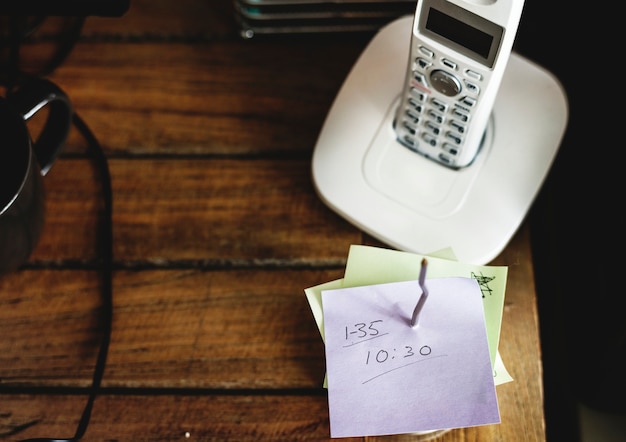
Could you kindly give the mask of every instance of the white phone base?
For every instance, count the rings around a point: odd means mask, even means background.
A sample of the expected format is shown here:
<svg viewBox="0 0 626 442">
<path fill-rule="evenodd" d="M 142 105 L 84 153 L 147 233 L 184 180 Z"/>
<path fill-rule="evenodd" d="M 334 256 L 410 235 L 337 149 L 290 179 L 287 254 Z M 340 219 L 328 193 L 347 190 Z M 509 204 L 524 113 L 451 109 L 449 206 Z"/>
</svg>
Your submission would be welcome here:
<svg viewBox="0 0 626 442">
<path fill-rule="evenodd" d="M 312 163 L 312 174 L 316 190 L 324 203 L 359 228 L 392 247 L 405 251 L 424 254 L 450 248 L 459 261 L 486 265 L 501 252 L 522 223 L 554 160 L 567 124 L 568 114 L 567 98 L 559 82 L 550 73 L 515 53 L 511 53 L 482 148 L 472 165 L 459 170 L 452 170 L 409 150 L 397 142 L 392 126 L 395 109 L 402 89 L 410 43 L 413 15 L 396 20 L 379 31 L 357 61 L 340 90 L 330 110 L 315 146 Z"/>
</svg>

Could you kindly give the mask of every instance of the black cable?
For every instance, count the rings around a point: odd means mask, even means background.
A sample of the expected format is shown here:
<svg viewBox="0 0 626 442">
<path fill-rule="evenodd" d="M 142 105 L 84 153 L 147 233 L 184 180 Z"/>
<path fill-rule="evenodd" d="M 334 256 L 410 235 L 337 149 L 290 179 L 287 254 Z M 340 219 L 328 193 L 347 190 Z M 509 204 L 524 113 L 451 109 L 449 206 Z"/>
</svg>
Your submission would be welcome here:
<svg viewBox="0 0 626 442">
<path fill-rule="evenodd" d="M 73 118 L 74 124 L 88 142 L 88 147 L 99 169 L 102 186 L 102 195 L 104 202 L 104 213 L 100 236 L 102 240 L 102 282 L 103 308 L 103 336 L 95 367 L 90 395 L 73 440 L 79 440 L 85 433 L 89 422 L 93 403 L 100 387 L 103 376 L 107 358 L 112 326 L 113 303 L 112 290 L 113 244 L 112 219 L 112 191 L 110 174 L 106 157 L 101 146 L 89 128 L 78 114 L 74 113 Z"/>
<path fill-rule="evenodd" d="M 95 399 L 98 394 L 105 369 L 109 346 L 112 326 L 113 303 L 112 288 L 113 254 L 112 215 L 112 195 L 110 174 L 106 157 L 98 141 L 89 128 L 78 114 L 74 113 L 73 118 L 74 125 L 88 142 L 88 149 L 93 156 L 100 173 L 102 184 L 102 194 L 104 202 L 104 215 L 98 237 L 102 239 L 102 270 L 103 322 L 103 335 L 98 354 L 91 387 L 88 399 L 74 436 L 69 439 L 40 438 L 26 439 L 21 442 L 72 442 L 80 440 L 86 432 L 90 419 Z"/>
<path fill-rule="evenodd" d="M 15 86 L 20 75 L 21 54 L 20 53 L 23 43 L 41 27 L 48 17 L 42 16 L 34 17 L 14 16 L 8 17 L 9 28 L 8 43 L 8 58 L 6 66 L 6 77 L 4 80 L 7 90 L 11 90 Z M 64 26 L 54 52 L 46 62 L 34 72 L 30 72 L 32 76 L 44 77 L 53 73 L 65 60 L 73 50 L 81 35 L 86 18 L 80 16 L 76 17 L 64 17 Z"/>
<path fill-rule="evenodd" d="M 72 20 L 69 24 L 69 29 L 57 48 L 56 52 L 53 55 L 48 61 L 46 65 L 40 69 L 39 76 L 46 76 L 51 74 L 62 64 L 72 51 L 78 41 L 83 29 L 83 26 L 85 22 L 85 17 L 72 17 L 65 20 Z"/>
</svg>

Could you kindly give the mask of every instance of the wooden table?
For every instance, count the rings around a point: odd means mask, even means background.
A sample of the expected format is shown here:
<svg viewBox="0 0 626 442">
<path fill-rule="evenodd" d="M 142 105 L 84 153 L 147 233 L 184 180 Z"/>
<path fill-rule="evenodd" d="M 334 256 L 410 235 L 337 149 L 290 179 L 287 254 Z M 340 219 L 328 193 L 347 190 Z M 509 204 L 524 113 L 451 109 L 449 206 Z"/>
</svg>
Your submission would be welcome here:
<svg viewBox="0 0 626 442">
<path fill-rule="evenodd" d="M 88 17 L 73 52 L 48 78 L 63 88 L 105 149 L 112 177 L 114 234 L 114 314 L 111 344 L 102 386 L 86 435 L 87 440 L 182 440 L 245 440 L 329 440 L 327 392 L 322 386 L 325 371 L 324 348 L 303 291 L 306 287 L 341 278 L 350 244 L 381 245 L 326 207 L 315 194 L 309 164 L 317 136 L 339 87 L 371 35 L 240 39 L 229 0 L 135 0 L 122 18 Z M 47 220 L 42 240 L 26 266 L 0 280 L 0 440 L 33 437 L 72 437 L 84 406 L 101 337 L 101 307 L 96 230 L 101 208 L 100 180 L 79 133 L 73 128 L 65 150 L 47 177 Z M 502 424 L 453 430 L 436 441 L 532 441 L 545 439 L 538 319 L 528 227 L 526 222 L 493 264 L 510 266 L 499 352 L 515 381 L 497 387 Z M 62 19 L 50 19 L 23 47 L 23 63 L 34 66 L 49 53 Z"/>
</svg>

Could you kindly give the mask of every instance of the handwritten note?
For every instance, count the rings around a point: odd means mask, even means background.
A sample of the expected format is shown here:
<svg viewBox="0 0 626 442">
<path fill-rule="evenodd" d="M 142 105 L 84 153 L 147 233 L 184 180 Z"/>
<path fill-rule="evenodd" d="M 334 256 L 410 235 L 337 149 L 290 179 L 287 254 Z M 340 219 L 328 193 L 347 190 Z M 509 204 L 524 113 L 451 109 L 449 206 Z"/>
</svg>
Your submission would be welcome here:
<svg viewBox="0 0 626 442">
<path fill-rule="evenodd" d="M 455 278 L 427 279 L 429 298 L 422 311 L 419 326 L 413 329 L 410 325 L 412 312 L 421 291 L 417 280 L 322 291 L 331 432 L 331 437 L 343 437 L 394 434 L 491 424 L 500 421 L 485 324 L 481 290 L 475 279 Z"/>
</svg>

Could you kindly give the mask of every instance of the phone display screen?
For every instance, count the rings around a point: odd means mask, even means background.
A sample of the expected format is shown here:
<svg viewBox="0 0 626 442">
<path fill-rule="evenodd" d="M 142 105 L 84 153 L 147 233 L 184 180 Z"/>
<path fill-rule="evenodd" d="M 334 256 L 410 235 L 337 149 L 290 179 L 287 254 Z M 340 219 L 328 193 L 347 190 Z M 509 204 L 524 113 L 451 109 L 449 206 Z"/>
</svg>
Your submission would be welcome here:
<svg viewBox="0 0 626 442">
<path fill-rule="evenodd" d="M 452 47 L 459 52 L 489 67 L 493 66 L 503 33 L 503 28 L 479 16 L 448 2 L 433 1 L 426 14 L 422 15 L 420 25 L 422 32 L 429 37 L 446 45 Z"/>
<path fill-rule="evenodd" d="M 442 36 L 463 46 L 479 55 L 483 58 L 487 59 L 493 40 L 493 36 L 452 17 L 443 13 L 437 9 L 431 8 L 429 11 L 426 28 Z"/>
</svg>

